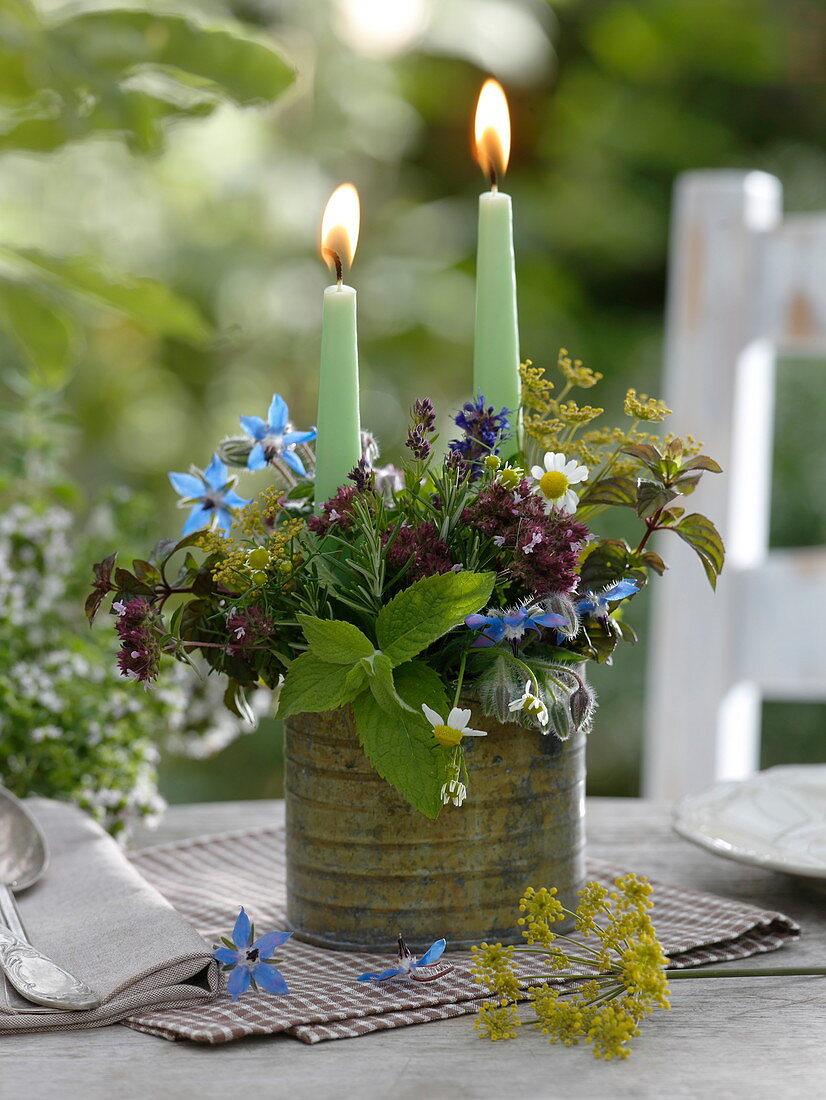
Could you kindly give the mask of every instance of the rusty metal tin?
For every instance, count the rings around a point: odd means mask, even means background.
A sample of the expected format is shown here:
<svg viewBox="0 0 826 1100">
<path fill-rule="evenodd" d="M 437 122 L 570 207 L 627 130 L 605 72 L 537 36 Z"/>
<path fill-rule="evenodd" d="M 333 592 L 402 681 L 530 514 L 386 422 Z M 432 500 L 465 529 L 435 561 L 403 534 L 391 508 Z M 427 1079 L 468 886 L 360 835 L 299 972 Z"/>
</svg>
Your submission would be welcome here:
<svg viewBox="0 0 826 1100">
<path fill-rule="evenodd" d="M 474 711 L 470 724 L 489 731 L 485 738 L 467 738 L 464 743 L 470 782 L 469 798 L 461 808 L 446 807 L 435 822 L 411 808 L 396 791 L 377 775 L 358 744 L 351 707 L 326 713 L 295 715 L 286 722 L 285 766 L 288 921 L 299 939 L 333 949 L 391 950 L 400 930 L 413 947 L 422 948 L 443 935 L 453 948 L 485 941 L 519 942 L 517 902 L 526 887 L 557 886 L 563 904 L 572 909 L 584 881 L 584 736 L 576 735 L 566 742 L 513 724 L 501 724 Z"/>
</svg>

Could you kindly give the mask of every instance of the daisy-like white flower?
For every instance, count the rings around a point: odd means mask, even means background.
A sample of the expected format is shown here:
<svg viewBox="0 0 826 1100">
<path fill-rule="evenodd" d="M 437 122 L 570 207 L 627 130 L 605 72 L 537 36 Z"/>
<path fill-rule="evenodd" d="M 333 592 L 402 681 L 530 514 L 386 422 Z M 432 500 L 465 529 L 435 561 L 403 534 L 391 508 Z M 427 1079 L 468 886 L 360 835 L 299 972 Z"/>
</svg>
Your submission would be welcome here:
<svg viewBox="0 0 826 1100">
<path fill-rule="evenodd" d="M 434 735 L 439 743 L 445 747 L 451 748 L 457 746 L 465 736 L 486 736 L 487 732 L 467 727 L 471 714 L 470 709 L 453 708 L 444 720 L 437 712 L 426 704 L 422 704 L 422 710 L 428 720 L 432 724 Z"/>
<path fill-rule="evenodd" d="M 512 701 L 509 706 L 509 712 L 523 711 L 532 716 L 542 727 L 547 727 L 549 720 L 549 713 L 545 702 L 531 690 L 536 687 L 528 680 L 525 685 L 525 689 L 522 696 Z"/>
<path fill-rule="evenodd" d="M 548 514 L 554 508 L 572 515 L 578 506 L 579 498 L 572 486 L 587 480 L 589 473 L 588 468 L 579 464 L 575 459 L 566 460 L 565 455 L 561 453 L 547 452 L 544 457 L 544 467 L 536 465 L 530 470 L 538 492 L 545 500 L 545 509 Z"/>
<path fill-rule="evenodd" d="M 442 785 L 440 792 L 443 805 L 453 804 L 454 806 L 459 807 L 463 805 L 467 794 L 467 786 L 457 778 L 452 778 Z"/>
</svg>

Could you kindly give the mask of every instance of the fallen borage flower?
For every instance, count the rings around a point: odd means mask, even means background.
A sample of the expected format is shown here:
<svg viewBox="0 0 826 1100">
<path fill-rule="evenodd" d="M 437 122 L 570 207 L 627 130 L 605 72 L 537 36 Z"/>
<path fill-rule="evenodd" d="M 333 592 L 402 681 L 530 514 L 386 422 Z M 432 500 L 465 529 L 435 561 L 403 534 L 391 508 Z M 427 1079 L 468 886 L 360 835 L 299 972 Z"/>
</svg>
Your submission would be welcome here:
<svg viewBox="0 0 826 1100">
<path fill-rule="evenodd" d="M 224 946 L 215 946 L 211 956 L 222 964 L 223 970 L 230 973 L 226 988 L 233 1001 L 251 988 L 257 992 L 263 991 L 278 995 L 288 995 L 289 991 L 284 977 L 276 968 L 274 952 L 290 938 L 293 933 L 275 931 L 267 933 L 256 939 L 254 927 L 242 906 L 230 939 L 220 937 Z"/>
<path fill-rule="evenodd" d="M 669 979 L 806 975 L 826 976 L 826 967 L 722 968 L 670 969 L 650 917 L 652 886 L 644 879 L 630 873 L 615 880 L 614 892 L 594 880 L 582 888 L 576 912 L 564 908 L 556 896 L 556 889 L 527 889 L 518 906 L 525 945 L 485 944 L 472 948 L 474 959 L 472 971 L 478 984 L 486 983 L 496 999 L 483 1004 L 474 1028 L 492 1041 L 514 1038 L 523 1022 L 517 1014 L 516 1002 L 526 999 L 532 1003 L 537 1015 L 525 1021 L 549 1037 L 552 1043 L 561 1042 L 567 1046 L 590 1041 L 596 1058 L 628 1057 L 630 1039 L 640 1034 L 639 1024 L 655 1007 L 669 1008 Z M 516 954 L 524 952 L 543 958 L 548 971 L 565 972 L 573 965 L 587 968 L 574 986 L 551 986 L 546 980 L 550 974 L 517 975 Z M 551 924 L 573 916 L 576 930 L 585 938 L 595 934 L 599 944 L 595 946 L 552 931 Z M 558 941 L 573 945 L 562 950 Z"/>
<path fill-rule="evenodd" d="M 433 982 L 453 971 L 453 964 L 446 964 L 437 972 L 425 976 L 417 974 L 417 970 L 434 966 L 440 959 L 446 947 L 446 940 L 442 938 L 433 943 L 418 960 L 414 959 L 401 933 L 398 938 L 398 964 L 380 973 L 366 972 L 356 979 L 360 982 L 382 981 L 402 976 L 421 983 Z"/>
</svg>

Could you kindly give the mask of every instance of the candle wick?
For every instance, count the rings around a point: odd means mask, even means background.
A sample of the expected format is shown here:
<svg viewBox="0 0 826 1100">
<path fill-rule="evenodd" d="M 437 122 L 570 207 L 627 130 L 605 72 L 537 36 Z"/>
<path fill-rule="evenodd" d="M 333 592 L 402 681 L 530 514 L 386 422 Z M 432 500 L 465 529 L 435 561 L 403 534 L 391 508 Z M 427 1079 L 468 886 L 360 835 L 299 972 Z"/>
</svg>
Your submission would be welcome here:
<svg viewBox="0 0 826 1100">
<path fill-rule="evenodd" d="M 498 193 L 498 180 L 495 166 L 491 163 L 489 167 L 489 176 L 492 193 Z"/>
<path fill-rule="evenodd" d="M 322 250 L 325 257 L 332 258 L 335 267 L 337 284 L 340 290 L 343 283 L 343 277 L 342 262 L 340 256 L 335 250 L 326 247 Z"/>
</svg>

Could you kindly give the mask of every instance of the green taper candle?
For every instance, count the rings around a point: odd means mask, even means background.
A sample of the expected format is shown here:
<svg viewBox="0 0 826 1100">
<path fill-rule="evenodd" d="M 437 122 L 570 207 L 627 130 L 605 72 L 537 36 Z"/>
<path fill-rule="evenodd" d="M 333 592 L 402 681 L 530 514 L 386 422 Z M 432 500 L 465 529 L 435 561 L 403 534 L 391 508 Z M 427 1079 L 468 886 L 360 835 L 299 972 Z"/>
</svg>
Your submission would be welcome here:
<svg viewBox="0 0 826 1100">
<path fill-rule="evenodd" d="M 484 395 L 487 404 L 496 408 L 507 407 L 515 413 L 520 403 L 520 360 L 511 197 L 498 190 L 498 182 L 506 170 L 510 148 L 510 121 L 504 92 L 496 81 L 488 80 L 480 92 L 475 121 L 475 132 L 477 159 L 491 183 L 491 190 L 480 195 L 477 257 L 474 362 L 474 393 Z"/>
<path fill-rule="evenodd" d="M 317 427 L 315 486 L 315 502 L 318 507 L 337 492 L 361 457 L 356 290 L 343 283 L 343 268 L 351 264 L 357 243 L 359 226 L 359 200 L 355 187 L 345 183 L 335 191 L 328 202 L 322 224 L 322 254 L 336 275 L 336 283 L 324 290 Z"/>
</svg>

